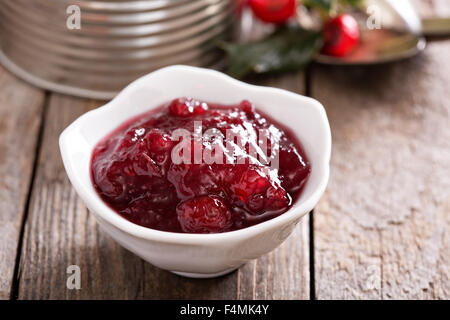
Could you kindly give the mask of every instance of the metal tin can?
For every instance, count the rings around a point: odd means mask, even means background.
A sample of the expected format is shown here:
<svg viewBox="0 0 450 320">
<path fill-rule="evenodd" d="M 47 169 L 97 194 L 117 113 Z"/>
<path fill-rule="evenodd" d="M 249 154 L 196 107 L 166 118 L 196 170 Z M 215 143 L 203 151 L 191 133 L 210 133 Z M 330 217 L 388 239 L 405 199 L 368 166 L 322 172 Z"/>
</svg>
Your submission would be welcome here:
<svg viewBox="0 0 450 320">
<path fill-rule="evenodd" d="M 102 99 L 110 99 L 127 84 L 137 78 L 156 69 L 173 64 L 184 64 L 207 67 L 212 67 L 220 61 L 221 55 L 216 46 L 217 41 L 228 39 L 231 35 L 233 16 L 233 0 L 62 0 L 55 1 L 45 0 L 0 0 L 0 62 L 13 73 L 36 86 L 53 91 L 84 97 Z"/>
</svg>

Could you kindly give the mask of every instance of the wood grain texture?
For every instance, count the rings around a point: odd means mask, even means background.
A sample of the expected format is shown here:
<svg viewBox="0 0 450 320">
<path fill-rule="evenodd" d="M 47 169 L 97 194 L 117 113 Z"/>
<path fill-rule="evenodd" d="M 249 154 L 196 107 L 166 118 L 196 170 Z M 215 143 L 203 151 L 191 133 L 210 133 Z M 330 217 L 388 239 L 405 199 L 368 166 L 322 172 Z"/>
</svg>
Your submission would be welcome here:
<svg viewBox="0 0 450 320">
<path fill-rule="evenodd" d="M 28 85 L 19 80 L 0 67 L 0 192 L 0 299 L 8 299 L 10 295 L 18 242 L 20 234 L 22 220 L 32 174 L 36 146 L 41 119 L 44 96 L 43 92 Z"/>
<path fill-rule="evenodd" d="M 333 146 L 331 177 L 327 192 L 316 210 L 314 234 L 315 244 L 315 278 L 316 296 L 320 299 L 450 299 L 450 64 L 448 59 L 450 51 L 450 41 L 431 43 L 423 55 L 407 61 L 371 68 L 357 69 L 315 67 L 312 80 L 312 93 L 326 108 L 332 128 Z"/>
<path fill-rule="evenodd" d="M 216 279 L 202 280 L 186 279 L 154 267 L 119 246 L 99 230 L 96 223 L 72 188 L 65 173 L 60 159 L 57 141 L 60 132 L 78 116 L 100 103 L 72 98 L 54 94 L 50 100 L 37 173 L 31 197 L 29 217 L 26 225 L 20 270 L 19 299 L 156 299 L 160 298 L 179 299 L 189 298 L 200 299 L 217 299 L 221 298 L 236 299 L 268 299 L 272 298 L 291 299 L 309 298 L 309 237 L 307 216 L 297 227 L 293 235 L 277 250 L 255 261 L 249 263 L 238 271 Z M 304 91 L 303 79 L 301 75 L 289 75 L 281 78 L 265 79 L 263 83 L 280 86 L 297 91 Z M 70 265 L 77 265 L 81 268 L 82 278 L 81 290 L 67 290 L 66 285 L 66 268 Z"/>
</svg>

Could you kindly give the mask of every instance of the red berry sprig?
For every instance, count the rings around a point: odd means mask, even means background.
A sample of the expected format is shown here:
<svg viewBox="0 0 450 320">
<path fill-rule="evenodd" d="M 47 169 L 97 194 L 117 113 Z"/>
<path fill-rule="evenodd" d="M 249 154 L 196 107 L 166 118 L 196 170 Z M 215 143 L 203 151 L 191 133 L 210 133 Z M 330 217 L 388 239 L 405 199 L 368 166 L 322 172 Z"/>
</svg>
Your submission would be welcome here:
<svg viewBox="0 0 450 320">
<path fill-rule="evenodd" d="M 322 52 L 328 55 L 340 57 L 347 55 L 356 47 L 360 40 L 359 28 L 355 19 L 350 14 L 341 14 L 326 21 L 323 27 L 323 35 L 324 45 Z M 297 7 L 299 2 L 296 0 L 246 0 L 254 15 L 261 20 L 268 23 L 281 24 L 285 23 L 296 14 Z M 239 0 L 241 5 L 245 0 Z"/>
<path fill-rule="evenodd" d="M 221 43 L 220 47 L 227 53 L 227 71 L 232 77 L 241 78 L 250 73 L 260 74 L 300 70 L 317 56 L 321 52 L 327 55 L 338 57 L 346 56 L 354 51 L 360 42 L 360 31 L 357 22 L 354 17 L 348 14 L 338 14 L 361 7 L 363 0 L 236 0 L 238 11 L 243 10 L 247 5 L 255 17 L 264 22 L 276 24 L 277 28 L 267 37 L 248 43 Z M 297 14 L 297 8 L 302 5 Z"/>
</svg>

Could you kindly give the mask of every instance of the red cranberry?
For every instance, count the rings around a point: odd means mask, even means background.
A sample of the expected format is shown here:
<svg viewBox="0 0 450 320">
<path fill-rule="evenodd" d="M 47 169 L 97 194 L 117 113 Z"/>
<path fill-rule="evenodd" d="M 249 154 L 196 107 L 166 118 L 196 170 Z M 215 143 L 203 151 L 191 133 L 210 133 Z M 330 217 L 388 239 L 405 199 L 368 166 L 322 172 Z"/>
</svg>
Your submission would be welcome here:
<svg viewBox="0 0 450 320">
<path fill-rule="evenodd" d="M 266 196 L 266 207 L 271 209 L 272 210 L 278 210 L 286 208 L 290 203 L 290 199 L 287 193 L 284 189 L 271 186 L 267 189 Z"/>
<path fill-rule="evenodd" d="M 255 16 L 261 20 L 265 22 L 274 23 L 279 24 L 284 23 L 291 17 L 295 14 L 297 6 L 297 0 L 249 0 L 249 4 Z"/>
<path fill-rule="evenodd" d="M 247 100 L 243 100 L 239 105 L 239 108 L 246 113 L 250 113 L 254 112 L 254 107 L 252 103 Z"/>
<path fill-rule="evenodd" d="M 178 219 L 179 222 L 183 231 L 193 233 L 216 233 L 225 231 L 231 227 L 232 223 L 232 217 L 229 209 L 219 197 L 209 195 L 193 198 L 183 202 L 178 205 L 176 210 Z"/>
<path fill-rule="evenodd" d="M 311 170 L 311 168 L 307 162 L 307 160 L 302 158 L 302 154 L 299 150 L 292 148 L 284 149 L 280 150 L 279 159 L 280 157 L 280 164 L 279 173 L 282 178 L 282 184 L 283 188 L 292 194 L 294 194 L 300 190 L 308 178 Z"/>
<path fill-rule="evenodd" d="M 191 116 L 194 110 L 194 103 L 193 99 L 189 98 L 179 98 L 172 101 L 169 106 L 169 111 L 172 116 L 183 117 Z"/>
<path fill-rule="evenodd" d="M 264 209 L 264 205 L 265 201 L 264 196 L 261 194 L 253 194 L 255 195 L 251 195 L 247 201 L 247 205 L 249 209 L 253 212 L 259 212 Z"/>
<path fill-rule="evenodd" d="M 194 107 L 193 113 L 196 115 L 201 115 L 205 113 L 208 109 L 208 105 L 205 103 L 200 103 L 200 104 Z"/>
<path fill-rule="evenodd" d="M 185 117 L 193 115 L 201 115 L 205 113 L 208 109 L 208 105 L 206 103 L 190 98 L 179 98 L 172 101 L 169 106 L 169 111 L 171 115 L 179 117 Z"/>
<path fill-rule="evenodd" d="M 347 55 L 357 46 L 360 40 L 360 34 L 357 21 L 350 14 L 343 14 L 331 19 L 325 23 L 323 30 L 324 42 L 324 46 L 322 50 L 324 54 L 340 57 Z"/>
<path fill-rule="evenodd" d="M 147 135 L 149 149 L 153 152 L 160 152 L 169 149 L 173 144 L 169 135 L 164 133 L 157 129 L 152 129 Z"/>
<path fill-rule="evenodd" d="M 254 169 L 249 169 L 243 173 L 241 177 L 238 182 L 233 185 L 232 190 L 234 193 L 243 197 L 246 199 L 252 195 L 261 193 L 265 191 L 270 185 L 270 183 L 267 178 L 261 175 L 261 173 Z"/>
<path fill-rule="evenodd" d="M 119 183 L 114 176 L 110 175 L 97 174 L 95 177 L 97 182 L 97 187 L 100 191 L 102 195 L 111 199 L 116 199 L 114 200 L 119 201 L 123 199 L 124 195 L 124 188 L 123 184 Z"/>
</svg>

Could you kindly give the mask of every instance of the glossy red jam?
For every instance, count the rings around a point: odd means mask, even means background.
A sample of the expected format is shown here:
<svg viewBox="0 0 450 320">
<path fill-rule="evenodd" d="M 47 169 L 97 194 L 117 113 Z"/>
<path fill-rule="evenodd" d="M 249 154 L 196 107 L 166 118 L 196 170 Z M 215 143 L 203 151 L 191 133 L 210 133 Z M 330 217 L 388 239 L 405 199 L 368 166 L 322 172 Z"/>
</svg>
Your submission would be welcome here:
<svg viewBox="0 0 450 320">
<path fill-rule="evenodd" d="M 91 168 L 93 183 L 98 193 L 107 204 L 126 219 L 141 226 L 164 231 L 194 233 L 215 233 L 241 229 L 273 218 L 285 212 L 300 193 L 310 174 L 310 165 L 299 142 L 295 140 L 288 130 L 255 110 L 252 104 L 245 100 L 235 106 L 225 106 L 202 102 L 188 98 L 179 98 L 155 110 L 139 116 L 125 123 L 98 144 L 93 153 Z"/>
</svg>

